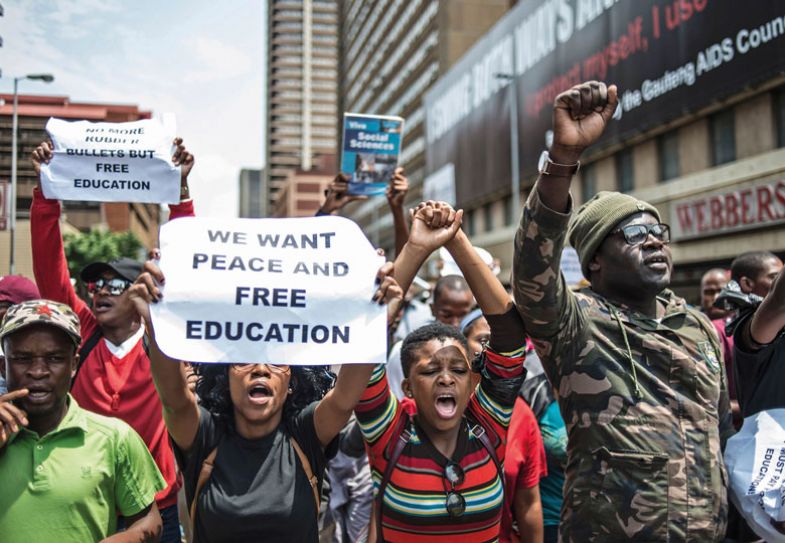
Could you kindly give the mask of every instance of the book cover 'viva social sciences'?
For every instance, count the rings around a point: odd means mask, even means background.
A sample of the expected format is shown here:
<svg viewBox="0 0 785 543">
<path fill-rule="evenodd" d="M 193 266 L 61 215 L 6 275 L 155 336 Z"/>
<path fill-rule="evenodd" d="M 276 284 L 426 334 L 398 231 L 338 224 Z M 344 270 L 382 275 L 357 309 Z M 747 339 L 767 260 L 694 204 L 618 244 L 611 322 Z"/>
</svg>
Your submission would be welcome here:
<svg viewBox="0 0 785 543">
<path fill-rule="evenodd" d="M 404 120 L 400 117 L 344 113 L 341 172 L 349 177 L 349 193 L 355 195 L 377 195 L 384 194 L 398 164 L 402 137 Z"/>
</svg>

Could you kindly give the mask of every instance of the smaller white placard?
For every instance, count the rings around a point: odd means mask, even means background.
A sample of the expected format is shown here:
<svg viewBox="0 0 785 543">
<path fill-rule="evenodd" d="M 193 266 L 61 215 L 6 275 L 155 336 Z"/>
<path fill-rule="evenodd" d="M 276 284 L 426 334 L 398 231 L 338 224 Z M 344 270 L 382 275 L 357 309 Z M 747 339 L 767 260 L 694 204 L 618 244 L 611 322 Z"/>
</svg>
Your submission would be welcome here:
<svg viewBox="0 0 785 543">
<path fill-rule="evenodd" d="M 174 165 L 171 159 L 174 151 L 175 125 L 173 116 L 167 115 L 162 120 L 152 119 L 123 123 L 95 123 L 87 121 L 71 122 L 51 117 L 45 126 L 54 146 L 54 155 L 49 164 L 41 164 L 41 184 L 44 195 L 49 199 L 109 202 L 176 203 L 180 201 L 180 167 Z"/>
</svg>

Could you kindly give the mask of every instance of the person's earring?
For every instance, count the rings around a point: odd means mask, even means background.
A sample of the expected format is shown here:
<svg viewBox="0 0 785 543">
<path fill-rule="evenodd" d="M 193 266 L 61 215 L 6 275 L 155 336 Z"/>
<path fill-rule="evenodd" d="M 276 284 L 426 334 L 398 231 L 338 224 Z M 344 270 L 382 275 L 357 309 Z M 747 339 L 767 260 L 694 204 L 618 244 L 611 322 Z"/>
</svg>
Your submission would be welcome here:
<svg viewBox="0 0 785 543">
<path fill-rule="evenodd" d="M 292 393 L 293 391 L 293 390 L 290 386 L 288 389 L 288 393 Z"/>
<path fill-rule="evenodd" d="M 407 397 L 412 398 L 413 396 L 412 392 L 408 392 L 407 395 Z"/>
</svg>

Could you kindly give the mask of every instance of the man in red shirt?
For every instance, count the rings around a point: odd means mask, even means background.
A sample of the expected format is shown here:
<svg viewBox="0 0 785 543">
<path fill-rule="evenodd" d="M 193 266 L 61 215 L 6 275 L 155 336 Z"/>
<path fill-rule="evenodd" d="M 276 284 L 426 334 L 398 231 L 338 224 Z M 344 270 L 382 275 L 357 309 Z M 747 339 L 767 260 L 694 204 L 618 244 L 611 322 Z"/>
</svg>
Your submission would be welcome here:
<svg viewBox="0 0 785 543">
<path fill-rule="evenodd" d="M 61 210 L 59 201 L 46 199 L 38 185 L 34 190 L 30 216 L 34 274 L 42 297 L 69 305 L 79 317 L 83 341 L 80 347 L 80 363 L 72 384 L 72 394 L 82 408 L 102 415 L 116 417 L 128 423 L 144 440 L 168 486 L 155 497 L 163 522 L 162 542 L 180 543 L 180 531 L 177 510 L 177 494 L 180 486 L 173 454 L 162 415 L 162 408 L 151 377 L 149 360 L 142 341 L 144 333 L 140 318 L 128 297 L 128 288 L 141 272 L 142 264 L 129 259 L 92 263 L 81 272 L 82 279 L 92 283 L 92 310 L 75 292 L 70 280 L 59 223 Z M 181 167 L 181 203 L 170 206 L 170 219 L 194 215 L 193 204 L 188 193 L 187 177 L 194 163 L 194 157 L 187 151 L 179 138 L 174 141 L 177 148 L 172 161 Z M 52 146 L 45 141 L 31 155 L 36 173 L 40 174 L 40 164 L 52 160 Z"/>
</svg>

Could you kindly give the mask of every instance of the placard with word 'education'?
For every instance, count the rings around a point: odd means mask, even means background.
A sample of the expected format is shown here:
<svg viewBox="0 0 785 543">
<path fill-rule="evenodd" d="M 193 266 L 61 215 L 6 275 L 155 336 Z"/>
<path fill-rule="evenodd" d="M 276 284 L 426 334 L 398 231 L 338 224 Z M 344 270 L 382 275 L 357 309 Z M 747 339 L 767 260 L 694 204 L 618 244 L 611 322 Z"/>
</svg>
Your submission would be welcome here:
<svg viewBox="0 0 785 543">
<path fill-rule="evenodd" d="M 95 123 L 87 121 L 67 121 L 51 117 L 45 127 L 53 143 L 54 155 L 49 163 L 41 165 L 41 187 L 45 196 L 50 199 L 110 202 L 177 203 L 180 198 L 180 167 L 173 164 L 172 157 L 174 151 L 175 125 L 173 116 L 165 115 L 162 120 L 151 119 L 122 123 Z"/>
<path fill-rule="evenodd" d="M 355 363 L 383 363 L 386 359 L 386 308 L 371 301 L 376 288 L 376 273 L 384 262 L 355 222 L 339 217 L 268 219 L 223 219 L 188 217 L 170 221 L 160 228 L 161 269 L 165 277 L 162 300 L 150 307 L 158 346 L 169 356 L 179 360 L 204 363 L 264 363 L 298 365 L 321 365 Z"/>
<path fill-rule="evenodd" d="M 404 118 L 393 116 L 386 116 L 344 113 L 341 164 L 341 172 L 349 177 L 348 192 L 354 195 L 377 195 L 384 194 L 398 164 L 403 134 Z"/>
</svg>

